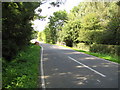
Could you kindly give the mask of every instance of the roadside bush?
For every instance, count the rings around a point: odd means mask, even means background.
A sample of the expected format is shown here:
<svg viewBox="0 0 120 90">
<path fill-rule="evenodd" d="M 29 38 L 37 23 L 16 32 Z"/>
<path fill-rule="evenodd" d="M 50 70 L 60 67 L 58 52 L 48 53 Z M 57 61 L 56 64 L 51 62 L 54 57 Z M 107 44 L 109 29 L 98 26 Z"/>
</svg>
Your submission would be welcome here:
<svg viewBox="0 0 120 90">
<path fill-rule="evenodd" d="M 76 47 L 77 48 L 82 50 L 89 51 L 90 47 L 90 45 L 86 45 L 85 43 L 78 43 Z"/>
<path fill-rule="evenodd" d="M 92 44 L 90 48 L 90 51 L 93 52 L 107 53 L 112 54 L 117 56 L 120 55 L 120 46 L 116 45 L 110 45 L 96 44 Z"/>
</svg>

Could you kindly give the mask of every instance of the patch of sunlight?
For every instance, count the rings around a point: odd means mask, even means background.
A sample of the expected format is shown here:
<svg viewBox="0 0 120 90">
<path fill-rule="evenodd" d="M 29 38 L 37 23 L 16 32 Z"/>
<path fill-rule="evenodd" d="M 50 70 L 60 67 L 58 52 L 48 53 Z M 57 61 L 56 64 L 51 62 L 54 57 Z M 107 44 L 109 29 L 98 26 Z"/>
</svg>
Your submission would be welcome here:
<svg viewBox="0 0 120 90">
<path fill-rule="evenodd" d="M 85 77 L 77 77 L 77 79 L 86 80 L 88 79 Z"/>
<path fill-rule="evenodd" d="M 76 77 L 81 76 L 78 74 L 76 75 L 74 76 Z"/>
<path fill-rule="evenodd" d="M 45 79 L 51 77 L 49 76 L 42 76 L 40 77 Z"/>
<path fill-rule="evenodd" d="M 46 83 L 47 85 L 51 83 L 49 82 Z"/>
<path fill-rule="evenodd" d="M 97 59 L 94 57 L 87 57 L 84 59 Z"/>
<path fill-rule="evenodd" d="M 85 66 L 76 66 L 76 68 L 83 68 Z"/>
<path fill-rule="evenodd" d="M 103 67 L 109 67 L 109 65 L 100 65 Z M 95 65 L 94 65 L 91 67 L 99 67 Z"/>
<path fill-rule="evenodd" d="M 111 63 L 102 63 L 102 65 L 111 65 Z"/>
<path fill-rule="evenodd" d="M 65 75 L 67 73 L 59 73 L 59 75 Z"/>
<path fill-rule="evenodd" d="M 111 59 L 111 56 L 103 56 L 103 58 L 107 59 Z"/>
<path fill-rule="evenodd" d="M 84 55 L 84 53 L 80 52 L 71 52 L 66 54 L 79 54 Z"/>
<path fill-rule="evenodd" d="M 67 72 L 67 74 L 73 74 L 71 72 Z"/>
<path fill-rule="evenodd" d="M 98 80 L 96 81 L 100 82 L 102 81 Z"/>
<path fill-rule="evenodd" d="M 104 65 L 104 67 L 109 67 L 109 65 Z"/>
<path fill-rule="evenodd" d="M 95 65 L 91 66 L 94 67 L 98 67 Z"/>
<path fill-rule="evenodd" d="M 79 82 L 78 85 L 83 85 L 84 83 L 83 82 Z"/>
<path fill-rule="evenodd" d="M 57 68 L 53 69 L 56 71 L 59 69 Z"/>
<path fill-rule="evenodd" d="M 49 47 L 52 48 L 58 49 L 60 47 L 54 46 Z"/>
<path fill-rule="evenodd" d="M 58 49 L 70 50 L 72 49 L 64 47 L 62 47 L 64 46 L 59 46 Z"/>
<path fill-rule="evenodd" d="M 43 61 L 48 61 L 48 58 L 44 58 Z"/>
<path fill-rule="evenodd" d="M 44 54 L 44 56 L 47 56 L 49 54 Z"/>
</svg>

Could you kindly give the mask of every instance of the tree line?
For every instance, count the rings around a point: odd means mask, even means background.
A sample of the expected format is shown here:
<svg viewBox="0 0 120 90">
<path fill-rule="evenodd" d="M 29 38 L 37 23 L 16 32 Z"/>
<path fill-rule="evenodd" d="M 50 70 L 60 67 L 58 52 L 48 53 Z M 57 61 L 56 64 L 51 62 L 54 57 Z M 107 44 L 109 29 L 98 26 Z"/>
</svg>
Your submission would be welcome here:
<svg viewBox="0 0 120 90">
<path fill-rule="evenodd" d="M 115 45 L 120 45 L 120 25 L 119 27 L 120 21 L 120 12 L 119 14 L 120 6 L 120 2 L 82 2 L 77 6 L 76 6 L 68 13 L 64 10 L 65 11 L 60 11 L 54 12 L 52 16 L 49 17 L 50 22 L 49 20 L 48 24 L 43 31 L 38 33 L 38 39 L 44 41 L 48 43 L 52 43 L 53 44 L 58 43 L 65 42 L 67 46 L 71 46 L 70 47 L 78 45 L 79 43 L 90 44 L 96 44 Z"/>
</svg>

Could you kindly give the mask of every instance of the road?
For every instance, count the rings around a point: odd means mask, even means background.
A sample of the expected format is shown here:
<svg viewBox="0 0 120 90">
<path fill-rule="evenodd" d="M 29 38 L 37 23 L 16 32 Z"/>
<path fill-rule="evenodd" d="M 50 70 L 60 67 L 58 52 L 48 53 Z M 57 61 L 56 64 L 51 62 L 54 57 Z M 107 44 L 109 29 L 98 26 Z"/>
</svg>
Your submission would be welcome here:
<svg viewBox="0 0 120 90">
<path fill-rule="evenodd" d="M 78 52 L 67 48 L 55 45 L 53 45 L 41 43 L 42 50 L 41 51 L 41 69 L 42 87 L 45 88 L 118 88 L 118 64 L 102 59 L 98 58 L 97 57 L 82 53 L 83 52 Z"/>
</svg>

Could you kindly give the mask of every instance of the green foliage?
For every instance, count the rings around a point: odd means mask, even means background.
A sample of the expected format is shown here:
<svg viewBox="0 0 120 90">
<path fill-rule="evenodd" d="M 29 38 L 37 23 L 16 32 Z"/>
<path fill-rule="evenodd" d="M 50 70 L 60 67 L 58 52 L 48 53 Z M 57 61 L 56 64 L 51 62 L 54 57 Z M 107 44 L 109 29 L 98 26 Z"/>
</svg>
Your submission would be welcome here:
<svg viewBox="0 0 120 90">
<path fill-rule="evenodd" d="M 34 14 L 34 9 L 38 7 L 39 5 L 39 3 L 36 3 L 32 2 L 34 3 L 24 2 L 5 2 L 3 3 L 2 4 L 2 37 L 3 35 L 2 40 L 3 38 L 2 42 L 3 52 L 3 56 L 6 60 L 10 60 L 14 57 L 16 56 L 19 51 L 24 49 L 26 45 L 28 45 L 33 33 L 33 28 L 31 26 L 30 19 L 31 21 L 34 17 L 35 13 Z"/>
<path fill-rule="evenodd" d="M 52 36 L 50 32 L 50 28 L 46 27 L 44 31 L 45 37 L 45 42 L 48 43 L 52 43 L 52 39 L 53 41 Z"/>
<path fill-rule="evenodd" d="M 90 45 L 86 45 L 85 43 L 78 43 L 76 46 L 76 48 L 81 49 L 79 50 L 89 51 L 90 47 Z"/>
<path fill-rule="evenodd" d="M 67 46 L 71 46 L 71 47 L 78 44 L 78 43 L 83 42 L 87 44 L 91 44 L 95 43 L 99 44 L 118 45 L 120 44 L 120 40 L 119 35 L 120 37 L 120 33 L 119 22 L 120 24 L 118 9 L 119 11 L 120 7 L 114 2 L 81 2 L 79 5 L 74 7 L 69 14 L 67 14 L 64 12 L 60 11 L 56 12 L 49 18 L 50 20 L 46 31 L 46 39 L 48 43 L 56 43 L 57 41 L 61 42 L 65 42 Z M 64 20 L 64 22 L 65 23 L 61 23 L 63 20 Z M 65 17 L 66 17 L 68 18 L 64 18 Z M 64 19 L 66 19 L 65 21 Z"/>
<path fill-rule="evenodd" d="M 59 35 L 58 36 L 59 30 L 60 32 L 63 25 L 65 21 L 66 23 L 67 18 L 67 14 L 66 11 L 56 11 L 58 12 L 54 12 L 53 14 L 54 15 L 49 18 L 50 20 L 49 26 L 51 33 L 51 35 L 52 43 L 56 43 L 58 41 Z"/>
<path fill-rule="evenodd" d="M 81 50 L 88 51 L 92 52 L 97 53 L 109 54 L 113 55 L 117 57 L 120 55 L 120 46 L 118 45 L 110 45 L 98 44 L 94 44 L 96 43 L 88 45 L 84 43 L 79 43 L 76 45 L 76 49 L 77 48 Z"/>
<path fill-rule="evenodd" d="M 59 36 L 59 32 L 60 32 L 62 27 L 64 23 L 64 21 L 65 23 L 67 19 L 67 15 L 66 11 L 56 11 L 58 12 L 54 12 L 53 14 L 54 15 L 49 17 L 50 21 L 48 25 L 48 27 L 47 25 L 44 31 L 45 37 L 45 41 L 48 43 L 53 43 L 53 44 L 57 42 L 59 39 L 58 40 Z"/>
<path fill-rule="evenodd" d="M 39 31 L 32 31 L 32 33 L 31 38 L 35 38 L 33 39 L 37 38 L 38 32 Z"/>
<path fill-rule="evenodd" d="M 100 23 L 99 16 L 96 14 L 98 13 L 90 13 L 88 14 L 81 19 L 81 27 L 86 30 L 95 30 L 100 28 L 101 30 L 100 26 L 101 28 L 99 21 Z"/>
<path fill-rule="evenodd" d="M 43 32 L 38 32 L 37 36 L 37 40 L 40 41 L 45 41 L 45 33 Z"/>
<path fill-rule="evenodd" d="M 90 50 L 91 52 L 95 52 L 106 53 L 112 54 L 118 56 L 120 55 L 119 52 L 120 54 L 119 49 L 120 51 L 120 46 L 118 45 L 109 45 L 97 44 L 93 44 L 92 46 L 91 44 Z"/>
<path fill-rule="evenodd" d="M 67 46 L 73 46 L 73 44 L 78 42 L 78 33 L 81 26 L 80 25 L 80 21 L 79 20 L 75 20 L 73 21 L 69 21 L 65 24 L 64 25 L 63 29 L 62 27 L 61 37 L 60 37 L 62 41 L 66 43 Z"/>
<path fill-rule="evenodd" d="M 20 52 L 18 56 L 13 60 L 11 60 L 13 61 L 9 63 L 5 60 L 3 60 L 3 70 L 2 77 L 3 75 L 2 80 L 3 80 L 2 83 L 3 84 L 2 87 L 5 88 L 37 88 L 38 83 L 39 67 L 38 69 L 39 65 L 40 55 L 39 56 L 40 52 L 40 48 L 39 46 L 35 46 L 31 45 L 32 46 L 27 47 L 24 51 Z"/>
<path fill-rule="evenodd" d="M 117 5 L 120 6 L 120 1 L 119 2 L 118 0 Z"/>
<path fill-rule="evenodd" d="M 78 40 L 85 43 L 89 44 L 96 43 L 100 43 L 101 41 L 101 35 L 105 34 L 103 32 L 103 30 L 80 30 L 79 35 L 79 36 Z"/>
<path fill-rule="evenodd" d="M 101 43 L 106 44 L 116 45 L 120 45 L 120 25 L 119 27 L 120 22 L 120 18 L 116 17 L 112 17 L 114 18 L 111 18 L 111 20 L 108 24 L 108 25 L 107 29 L 108 28 L 105 32 L 104 30 L 104 35 L 101 37 L 102 41 Z"/>
</svg>

